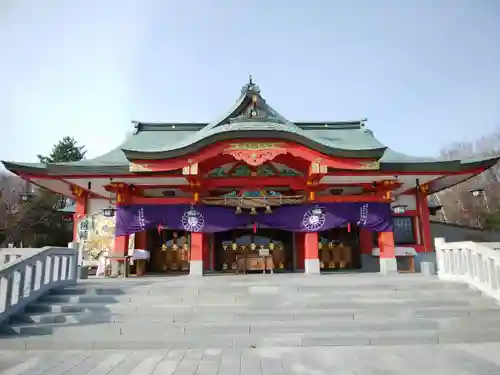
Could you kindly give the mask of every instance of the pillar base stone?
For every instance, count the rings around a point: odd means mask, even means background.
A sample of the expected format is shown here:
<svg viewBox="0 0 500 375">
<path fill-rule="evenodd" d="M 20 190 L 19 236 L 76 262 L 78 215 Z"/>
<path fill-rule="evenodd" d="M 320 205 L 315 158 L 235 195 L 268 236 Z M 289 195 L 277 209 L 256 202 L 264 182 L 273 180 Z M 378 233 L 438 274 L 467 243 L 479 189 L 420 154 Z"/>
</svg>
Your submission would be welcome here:
<svg viewBox="0 0 500 375">
<path fill-rule="evenodd" d="M 398 274 L 398 271 L 397 262 L 396 258 L 380 258 L 380 273 L 384 275 L 393 275 Z"/>
<path fill-rule="evenodd" d="M 319 259 L 305 259 L 305 273 L 308 274 L 320 274 L 320 266 Z"/>
<path fill-rule="evenodd" d="M 190 263 L 190 271 L 189 275 L 192 276 L 203 276 L 203 261 L 201 260 L 191 260 Z"/>
</svg>

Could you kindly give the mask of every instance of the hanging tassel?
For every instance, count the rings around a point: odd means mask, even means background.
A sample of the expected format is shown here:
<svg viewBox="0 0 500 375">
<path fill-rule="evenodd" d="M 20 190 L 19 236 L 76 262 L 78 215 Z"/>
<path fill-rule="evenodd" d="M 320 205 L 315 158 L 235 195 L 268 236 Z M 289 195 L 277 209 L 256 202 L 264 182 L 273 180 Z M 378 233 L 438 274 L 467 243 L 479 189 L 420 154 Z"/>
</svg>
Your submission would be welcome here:
<svg viewBox="0 0 500 375">
<path fill-rule="evenodd" d="M 257 225 L 254 221 L 253 226 L 253 233 L 255 234 L 257 231 Z"/>
<path fill-rule="evenodd" d="M 162 228 L 161 224 L 158 224 L 157 229 L 159 235 L 161 235 Z"/>
<path fill-rule="evenodd" d="M 349 222 L 347 225 L 347 232 L 350 233 L 351 231 L 351 225 Z"/>
</svg>

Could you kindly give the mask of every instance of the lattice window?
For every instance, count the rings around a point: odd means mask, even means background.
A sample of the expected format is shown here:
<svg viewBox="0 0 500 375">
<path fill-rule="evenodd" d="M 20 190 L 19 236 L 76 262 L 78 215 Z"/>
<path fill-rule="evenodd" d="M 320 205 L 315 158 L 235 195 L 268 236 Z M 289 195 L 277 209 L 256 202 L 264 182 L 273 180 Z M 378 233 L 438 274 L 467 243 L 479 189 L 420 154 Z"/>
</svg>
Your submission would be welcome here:
<svg viewBox="0 0 500 375">
<path fill-rule="evenodd" d="M 396 245 L 415 244 L 414 222 L 413 217 L 407 216 L 401 216 L 399 217 L 393 217 L 393 226 L 395 242 Z"/>
</svg>

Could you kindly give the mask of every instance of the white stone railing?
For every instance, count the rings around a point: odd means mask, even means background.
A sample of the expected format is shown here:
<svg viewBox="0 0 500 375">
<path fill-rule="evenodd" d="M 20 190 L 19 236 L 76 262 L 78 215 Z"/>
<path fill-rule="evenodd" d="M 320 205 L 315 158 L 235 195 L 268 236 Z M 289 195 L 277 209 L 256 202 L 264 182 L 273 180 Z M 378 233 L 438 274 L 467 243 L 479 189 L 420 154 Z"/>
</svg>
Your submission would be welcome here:
<svg viewBox="0 0 500 375">
<path fill-rule="evenodd" d="M 40 248 L 0 248 L 0 266 L 18 259 L 18 258 L 30 256 L 40 251 Z"/>
<path fill-rule="evenodd" d="M 493 249 L 497 246 L 486 246 L 485 243 L 477 243 L 469 241 L 459 242 L 447 242 L 442 238 L 435 238 L 435 245 L 436 255 L 438 270 L 438 277 L 443 280 L 467 283 L 472 287 L 495 299 L 500 301 L 500 252 Z"/>
<path fill-rule="evenodd" d="M 61 247 L 46 247 L 38 249 L 0 249 L 0 254 L 5 250 L 12 251 L 23 252 L 22 256 L 8 262 L 0 266 L 0 324 L 4 323 L 9 317 L 40 297 L 44 293 L 53 288 L 72 285 L 76 285 L 77 279 L 77 250 Z M 27 252 L 22 251 L 31 250 Z"/>
</svg>

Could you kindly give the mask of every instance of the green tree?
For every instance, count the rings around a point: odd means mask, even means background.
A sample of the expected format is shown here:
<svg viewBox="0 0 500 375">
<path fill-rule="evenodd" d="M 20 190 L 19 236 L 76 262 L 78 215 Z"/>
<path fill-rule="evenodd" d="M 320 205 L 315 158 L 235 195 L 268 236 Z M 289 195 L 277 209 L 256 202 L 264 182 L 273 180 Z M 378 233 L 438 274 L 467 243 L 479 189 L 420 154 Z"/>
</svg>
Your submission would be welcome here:
<svg viewBox="0 0 500 375">
<path fill-rule="evenodd" d="M 4 242 L 12 242 L 18 246 L 22 242 L 24 246 L 37 247 L 50 245 L 57 246 L 66 246 L 72 239 L 72 225 L 62 221 L 62 214 L 57 209 L 64 208 L 65 198 L 46 189 L 41 188 L 36 191 L 33 197 L 26 202 L 20 204 L 16 212 L 10 215 L 7 221 Z M 80 146 L 74 138 L 70 137 L 65 137 L 53 146 L 51 153 L 47 156 L 37 155 L 41 163 L 75 162 L 83 159 L 86 153 L 85 146 Z"/>
<path fill-rule="evenodd" d="M 38 247 L 50 245 L 59 246 L 66 246 L 71 240 L 72 236 L 72 232 L 68 224 L 62 221 L 60 212 L 54 209 L 59 199 L 57 195 L 45 189 L 40 189 L 31 199 L 30 201 L 20 204 L 17 211 L 11 215 L 7 221 L 6 242 L 11 242 L 18 246 L 22 243 L 26 247 Z"/>
<path fill-rule="evenodd" d="M 64 136 L 58 143 L 54 145 L 51 152 L 48 156 L 44 156 L 39 154 L 37 156 L 40 162 L 45 164 L 49 163 L 66 162 L 70 162 L 82 160 L 86 154 L 85 146 L 79 146 L 77 142 L 74 138 L 68 136 Z"/>
</svg>

